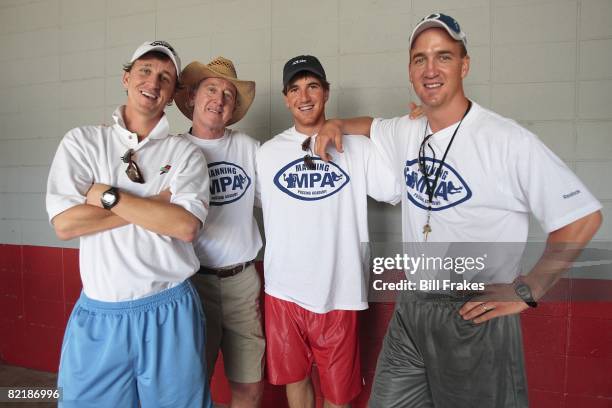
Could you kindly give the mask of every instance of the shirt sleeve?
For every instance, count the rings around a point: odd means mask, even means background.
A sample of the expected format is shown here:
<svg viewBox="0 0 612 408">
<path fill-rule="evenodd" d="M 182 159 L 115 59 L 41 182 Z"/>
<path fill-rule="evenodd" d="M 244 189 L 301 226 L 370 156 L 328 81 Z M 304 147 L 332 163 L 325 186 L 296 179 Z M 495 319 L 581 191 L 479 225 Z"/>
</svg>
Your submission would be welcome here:
<svg viewBox="0 0 612 408">
<path fill-rule="evenodd" d="M 399 160 L 400 168 L 402 164 L 402 158 L 400 154 L 399 137 L 396 131 L 400 118 L 386 119 L 375 118 L 372 122 L 370 132 L 370 138 L 378 150 L 383 160 L 385 160 L 392 168 L 396 168 Z"/>
<path fill-rule="evenodd" d="M 59 145 L 52 163 L 47 183 L 46 202 L 46 207 L 50 222 L 56 216 L 72 207 L 86 203 L 86 195 L 94 180 L 91 164 L 92 159 L 87 154 L 82 142 L 86 136 L 78 129 L 73 129 L 65 135 Z"/>
<path fill-rule="evenodd" d="M 375 200 L 389 203 L 395 205 L 401 200 L 401 190 L 398 178 L 394 173 L 389 161 L 384 159 L 382 154 L 374 145 L 372 141 L 366 140 L 365 159 L 366 157 L 367 194 Z"/>
<path fill-rule="evenodd" d="M 539 222 L 545 232 L 550 233 L 600 209 L 601 204 L 570 169 L 546 146 L 537 137 L 523 128 L 519 148 L 513 150 L 518 153 L 514 160 L 517 167 L 515 185 L 517 189 L 516 193 L 523 197 L 524 203 Z"/>
<path fill-rule="evenodd" d="M 203 223 L 204 223 L 208 213 L 210 198 L 209 183 L 209 177 L 206 160 L 202 152 L 194 145 L 190 144 L 190 149 L 187 154 L 187 158 L 183 162 L 181 167 L 172 180 L 170 184 L 171 198 L 171 203 L 181 206 L 198 218 Z"/>
</svg>

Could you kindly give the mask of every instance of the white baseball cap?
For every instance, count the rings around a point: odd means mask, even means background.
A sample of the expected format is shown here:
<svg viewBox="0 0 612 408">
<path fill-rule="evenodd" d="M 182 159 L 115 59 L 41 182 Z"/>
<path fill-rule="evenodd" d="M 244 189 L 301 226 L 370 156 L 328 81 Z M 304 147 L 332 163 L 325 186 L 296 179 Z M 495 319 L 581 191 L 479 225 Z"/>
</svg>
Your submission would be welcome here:
<svg viewBox="0 0 612 408">
<path fill-rule="evenodd" d="M 458 22 L 453 17 L 440 13 L 433 13 L 423 18 L 415 27 L 410 38 L 410 48 L 411 50 L 415 39 L 422 32 L 430 28 L 437 27 L 445 29 L 448 34 L 454 39 L 463 43 L 467 50 L 467 41 L 466 34 L 461 29 Z"/>
<path fill-rule="evenodd" d="M 177 77 L 181 74 L 181 64 L 180 59 L 178 55 L 174 49 L 168 42 L 159 40 L 153 41 L 148 41 L 139 46 L 133 54 L 130 63 L 132 63 L 136 60 L 141 57 L 145 54 L 152 51 L 157 51 L 166 54 L 172 61 L 175 66 L 177 73 Z"/>
</svg>

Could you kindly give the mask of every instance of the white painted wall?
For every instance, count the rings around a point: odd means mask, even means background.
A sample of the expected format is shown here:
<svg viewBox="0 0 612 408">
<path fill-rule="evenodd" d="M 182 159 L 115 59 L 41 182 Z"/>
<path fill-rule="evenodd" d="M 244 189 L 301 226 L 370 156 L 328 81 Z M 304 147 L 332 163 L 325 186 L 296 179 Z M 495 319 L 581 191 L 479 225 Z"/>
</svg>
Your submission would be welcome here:
<svg viewBox="0 0 612 408">
<path fill-rule="evenodd" d="M 71 246 L 56 239 L 45 217 L 44 195 L 47 172 L 58 142 L 66 131 L 77 125 L 109 123 L 111 111 L 126 98 L 120 84 L 121 67 L 138 44 L 149 39 L 166 39 L 174 45 L 185 64 L 195 59 L 205 62 L 220 54 L 235 61 L 239 76 L 257 81 L 257 96 L 253 106 L 238 126 L 263 141 L 291 124 L 281 98 L 281 70 L 285 61 L 296 54 L 309 53 L 320 56 L 333 87 L 327 115 L 351 116 L 365 114 L 388 117 L 403 114 L 413 97 L 407 78 L 407 43 L 412 26 L 424 15 L 440 10 L 457 18 L 468 35 L 472 69 L 467 81 L 468 94 L 476 101 L 522 123 L 537 134 L 568 163 L 604 203 L 606 221 L 596 239 L 612 241 L 612 127 L 612 0 L 145 0 L 0 0 L 0 243 Z M 399 208 L 373 204 L 370 224 L 374 240 L 399 240 Z M 167 110 L 174 132 L 184 131 L 189 126 L 175 106 Z M 530 234 L 534 240 L 544 237 L 535 223 Z"/>
</svg>

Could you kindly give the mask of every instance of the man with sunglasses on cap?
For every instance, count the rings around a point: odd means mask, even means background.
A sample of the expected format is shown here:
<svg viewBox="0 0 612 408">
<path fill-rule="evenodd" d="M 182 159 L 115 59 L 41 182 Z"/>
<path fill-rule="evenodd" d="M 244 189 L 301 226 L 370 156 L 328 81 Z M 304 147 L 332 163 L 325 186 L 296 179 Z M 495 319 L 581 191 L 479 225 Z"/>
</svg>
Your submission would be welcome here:
<svg viewBox="0 0 612 408">
<path fill-rule="evenodd" d="M 238 79 L 233 62 L 220 56 L 206 64 L 194 61 L 181 72 L 180 81 L 184 87 L 176 93 L 175 100 L 182 113 L 192 121 L 192 127 L 184 136 L 201 149 L 207 159 L 210 182 L 210 209 L 205 224 L 194 244 L 201 267 L 192 280 L 199 292 L 206 315 L 206 354 L 209 379 L 212 375 L 219 351 L 222 350 L 225 372 L 230 384 L 232 397 L 230 407 L 259 407 L 263 389 L 263 358 L 265 347 L 259 303 L 261 283 L 253 262 L 263 243 L 253 213 L 255 198 L 255 155 L 260 143 L 244 133 L 227 127 L 241 120 L 247 112 L 255 97 L 255 82 Z"/>
<path fill-rule="evenodd" d="M 408 244 L 429 242 L 448 243 L 526 243 L 530 211 L 549 234 L 544 255 L 528 275 L 519 277 L 520 269 L 499 268 L 504 274 L 490 276 L 486 284 L 486 292 L 422 293 L 404 292 L 398 302 L 383 343 L 370 400 L 370 407 L 526 407 L 528 403 L 524 367 L 519 313 L 534 306 L 590 240 L 601 224 L 600 204 L 570 170 L 534 135 L 514 122 L 480 106 L 465 96 L 463 86 L 470 65 L 465 34 L 453 18 L 443 14 L 431 14 L 418 23 L 410 38 L 409 77 L 421 102 L 425 116 L 417 121 L 404 117 L 387 120 L 364 118 L 330 121 L 321 131 L 316 151 L 327 159 L 326 145 L 333 142 L 337 150 L 342 151 L 342 133 L 369 135 L 406 187 L 402 200 L 403 241 Z"/>
<path fill-rule="evenodd" d="M 261 196 L 266 240 L 264 267 L 265 285 L 266 364 L 270 383 L 285 386 L 290 407 L 315 407 L 310 375 L 312 364 L 316 363 L 326 407 L 346 407 L 360 393 L 362 386 L 356 312 L 368 308 L 364 270 L 368 238 L 367 211 L 367 195 L 379 201 L 399 202 L 399 187 L 388 168 L 384 166 L 373 145 L 363 137 L 346 137 L 345 154 L 327 163 L 312 154 L 312 149 L 316 136 L 325 119 L 325 106 L 329 96 L 329 86 L 324 69 L 317 58 L 305 54 L 288 60 L 283 69 L 283 91 L 285 104 L 292 115 L 294 126 L 265 143 L 257 153 L 258 190 Z"/>
<path fill-rule="evenodd" d="M 143 43 L 124 67 L 122 82 L 127 92 L 127 102 L 113 113 L 113 126 L 87 126 L 70 130 L 60 143 L 50 171 L 47 189 L 47 211 L 59 239 L 80 238 L 80 269 L 83 291 L 73 310 L 64 336 L 58 382 L 63 391 L 62 407 L 211 407 L 204 361 L 204 318 L 198 294 L 188 279 L 200 267 L 192 244 L 206 218 L 209 198 L 206 160 L 198 148 L 181 137 L 168 135 L 169 128 L 164 109 L 173 100 L 181 61 L 172 47 L 162 40 Z"/>
</svg>

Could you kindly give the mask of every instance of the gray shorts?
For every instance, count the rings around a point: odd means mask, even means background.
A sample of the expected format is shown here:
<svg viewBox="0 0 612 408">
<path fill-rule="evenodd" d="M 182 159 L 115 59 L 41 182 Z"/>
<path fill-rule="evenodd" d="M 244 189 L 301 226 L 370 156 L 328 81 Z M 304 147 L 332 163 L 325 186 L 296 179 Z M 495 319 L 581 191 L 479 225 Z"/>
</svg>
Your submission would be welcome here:
<svg viewBox="0 0 612 408">
<path fill-rule="evenodd" d="M 469 298 L 452 296 L 430 295 L 422 293 L 404 292 L 399 298 L 379 355 L 374 382 L 369 403 L 369 408 L 421 407 L 464 408 L 516 408 L 528 406 L 527 389 L 525 374 L 520 320 L 518 315 L 500 317 L 479 325 L 462 319 L 457 312 Z"/>
</svg>

